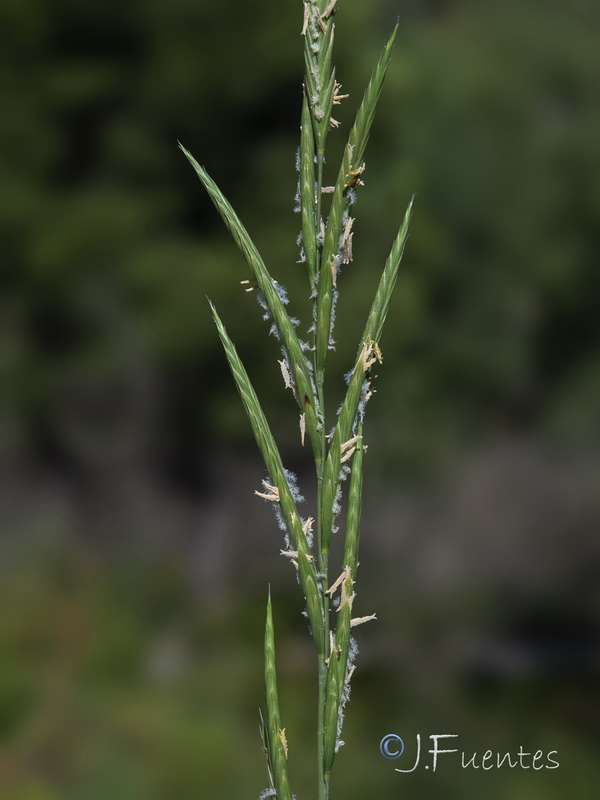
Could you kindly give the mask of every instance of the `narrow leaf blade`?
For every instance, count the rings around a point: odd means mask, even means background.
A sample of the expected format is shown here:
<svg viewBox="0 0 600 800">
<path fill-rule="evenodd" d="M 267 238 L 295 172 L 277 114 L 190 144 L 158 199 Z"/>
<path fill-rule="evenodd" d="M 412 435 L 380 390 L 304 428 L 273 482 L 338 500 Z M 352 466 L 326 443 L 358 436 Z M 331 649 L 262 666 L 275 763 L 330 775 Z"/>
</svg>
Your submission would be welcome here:
<svg viewBox="0 0 600 800">
<path fill-rule="evenodd" d="M 386 262 L 368 318 L 359 347 L 359 351 L 365 341 L 379 342 L 390 305 L 392 295 L 397 279 L 399 268 L 408 236 L 409 226 L 414 204 L 415 195 L 413 195 L 406 210 L 403 220 Z"/>
<path fill-rule="evenodd" d="M 349 138 L 349 144 L 353 148 L 352 165 L 353 170 L 359 168 L 362 162 L 375 114 L 376 108 L 390 61 L 398 29 L 397 24 L 384 48 L 366 89 Z"/>
<path fill-rule="evenodd" d="M 312 555 L 288 481 L 277 446 L 248 375 L 226 330 L 215 308 L 211 305 L 213 316 L 228 362 L 258 445 L 273 484 L 278 489 L 280 509 L 294 548 L 298 554 L 297 560 L 300 577 L 307 603 L 307 609 L 318 653 L 323 654 L 325 645 L 323 604 L 318 590 L 318 581 Z"/>
<path fill-rule="evenodd" d="M 198 163 L 187 149 L 180 145 L 182 151 L 196 172 L 246 260 L 265 299 L 281 338 L 282 344 L 290 361 L 291 371 L 295 378 L 296 398 L 301 411 L 306 414 L 306 425 L 316 458 L 322 459 L 321 442 L 318 432 L 320 428 L 320 411 L 308 365 L 293 325 L 277 290 L 277 284 L 270 275 L 258 251 L 245 228 L 230 204 L 202 166 Z"/>
</svg>

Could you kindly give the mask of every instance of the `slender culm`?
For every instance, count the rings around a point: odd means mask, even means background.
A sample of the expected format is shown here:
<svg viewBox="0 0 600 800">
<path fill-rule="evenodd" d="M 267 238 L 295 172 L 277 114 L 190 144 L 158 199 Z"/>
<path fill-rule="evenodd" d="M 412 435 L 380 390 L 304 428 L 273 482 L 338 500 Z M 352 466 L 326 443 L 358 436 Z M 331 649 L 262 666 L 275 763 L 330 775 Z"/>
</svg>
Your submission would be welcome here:
<svg viewBox="0 0 600 800">
<path fill-rule="evenodd" d="M 355 617 L 356 589 L 361 515 L 365 409 L 373 391 L 374 365 L 383 363 L 380 342 L 407 237 L 413 202 L 412 198 L 383 268 L 360 338 L 357 330 L 356 357 L 346 376 L 347 389 L 335 416 L 325 408 L 325 381 L 328 351 L 334 347 L 334 328 L 341 267 L 352 261 L 353 207 L 365 169 L 364 154 L 396 37 L 395 27 L 372 73 L 348 137 L 333 187 L 323 185 L 324 162 L 329 134 L 340 125 L 333 116 L 336 107 L 346 98 L 333 68 L 334 17 L 344 4 L 335 0 L 305 0 L 300 5 L 305 62 L 296 201 L 301 221 L 299 262 L 306 268 L 310 342 L 302 342 L 286 309 L 287 297 L 281 284 L 273 278 L 240 219 L 205 169 L 181 146 L 251 270 L 253 279 L 246 291 L 255 291 L 262 309 L 281 346 L 281 361 L 274 365 L 296 402 L 299 416 L 299 446 L 309 442 L 314 460 L 317 504 L 312 516 L 302 516 L 298 506 L 301 499 L 295 478 L 284 466 L 282 457 L 247 372 L 214 306 L 210 305 L 220 340 L 268 474 L 255 493 L 273 506 L 285 539 L 282 554 L 297 573 L 315 648 L 318 695 L 316 742 L 317 799 L 328 800 L 336 753 L 343 744 L 341 734 L 357 649 L 352 632 L 357 625 L 376 618 L 374 613 Z M 269 785 L 260 797 L 292 800 L 287 758 L 293 751 L 280 715 L 277 685 L 273 612 L 269 591 L 264 640 L 265 678 L 265 709 L 261 716 L 261 732 Z M 333 535 L 344 537 L 343 562 L 331 565 L 330 546 Z M 345 524 L 340 520 L 344 488 L 348 492 Z M 290 264 L 297 258 L 290 247 Z"/>
</svg>

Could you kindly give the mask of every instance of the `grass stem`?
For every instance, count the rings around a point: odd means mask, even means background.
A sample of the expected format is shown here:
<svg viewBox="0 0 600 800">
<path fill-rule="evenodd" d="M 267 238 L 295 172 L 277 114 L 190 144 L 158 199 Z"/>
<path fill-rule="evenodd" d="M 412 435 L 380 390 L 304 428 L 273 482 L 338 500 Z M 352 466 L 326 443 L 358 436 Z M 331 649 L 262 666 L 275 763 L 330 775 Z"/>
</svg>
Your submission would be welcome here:
<svg viewBox="0 0 600 800">
<path fill-rule="evenodd" d="M 282 458 L 249 376 L 215 308 L 211 304 L 214 320 L 232 373 L 268 473 L 258 495 L 273 506 L 285 540 L 284 555 L 290 560 L 298 574 L 317 657 L 318 702 L 317 715 L 317 770 L 318 800 L 329 800 L 331 774 L 340 739 L 345 704 L 348 700 L 356 648 L 350 633 L 353 626 L 376 616 L 352 618 L 358 560 L 362 498 L 363 424 L 366 406 L 372 394 L 373 366 L 383 360 L 379 343 L 407 236 L 412 207 L 411 202 L 383 270 L 348 379 L 348 386 L 331 433 L 327 436 L 325 396 L 326 354 L 331 349 L 340 267 L 352 260 L 351 233 L 354 220 L 350 215 L 365 167 L 363 157 L 396 35 L 395 28 L 373 72 L 345 146 L 335 186 L 324 196 L 323 178 L 327 133 L 339 125 L 331 116 L 332 108 L 348 96 L 340 94 L 332 63 L 336 0 L 304 0 L 305 73 L 299 160 L 299 208 L 302 218 L 303 255 L 311 288 L 312 344 L 302 344 L 286 309 L 287 297 L 281 285 L 273 279 L 245 227 L 205 169 L 182 147 L 252 271 L 257 297 L 280 343 L 282 359 L 279 363 L 287 388 L 291 389 L 300 410 L 302 444 L 306 430 L 312 446 L 316 481 L 316 544 L 312 543 L 311 519 L 303 519 L 297 507 L 301 499 L 294 475 L 284 468 Z M 265 688 L 266 708 L 261 729 L 270 787 L 260 796 L 292 800 L 288 770 L 288 745 L 286 729 L 282 726 L 278 700 L 272 604 L 269 593 L 265 631 Z M 338 531 L 343 483 L 350 474 L 343 563 L 333 567 L 334 583 L 329 587 L 331 537 Z M 324 197 L 331 195 L 328 212 L 324 213 Z M 311 348 L 312 359 L 304 353 Z"/>
</svg>

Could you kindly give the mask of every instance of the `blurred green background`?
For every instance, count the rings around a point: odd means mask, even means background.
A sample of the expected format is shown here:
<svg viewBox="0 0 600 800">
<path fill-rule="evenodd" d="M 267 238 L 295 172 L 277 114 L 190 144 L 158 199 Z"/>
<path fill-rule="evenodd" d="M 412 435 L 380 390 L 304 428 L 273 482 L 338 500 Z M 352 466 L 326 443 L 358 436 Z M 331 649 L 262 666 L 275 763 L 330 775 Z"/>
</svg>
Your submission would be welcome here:
<svg viewBox="0 0 600 800">
<path fill-rule="evenodd" d="M 238 285 L 249 273 L 176 144 L 181 140 L 218 181 L 254 237 L 273 274 L 289 288 L 292 310 L 308 325 L 307 283 L 294 244 L 300 220 L 292 214 L 302 77 L 301 2 L 137 0 L 4 0 L 0 6 L 2 306 L 0 436 L 0 797 L 7 800 L 186 800 L 190 798 L 255 798 L 267 784 L 257 727 L 262 698 L 262 631 L 267 583 L 274 595 L 282 711 L 289 741 L 291 778 L 299 798 L 313 798 L 314 665 L 296 582 L 278 555 L 281 540 L 269 510 L 252 496 L 264 473 L 210 320 L 205 294 L 215 302 L 246 362 L 285 455 L 310 500 L 313 480 L 276 362 L 278 352 L 253 301 Z M 599 4 L 593 0 L 507 0 L 502 4 L 472 0 L 338 0 L 336 73 L 351 97 L 341 109 L 342 130 L 331 133 L 330 175 L 370 70 L 397 17 L 401 30 L 367 155 L 367 171 L 356 209 L 355 260 L 342 274 L 336 351 L 330 362 L 330 409 L 337 407 L 376 279 L 411 193 L 418 192 L 411 233 L 382 348 L 385 361 L 369 408 L 360 613 L 378 612 L 378 621 L 357 631 L 361 650 L 334 784 L 336 798 L 593 798 L 598 775 L 600 379 L 599 316 L 600 108 L 598 92 Z M 437 771 L 400 775 L 378 754 L 379 739 L 391 731 L 405 737 L 409 751 L 417 734 L 456 733 L 465 752 L 558 750 L 559 770 L 463 770 L 448 756 Z"/>
</svg>

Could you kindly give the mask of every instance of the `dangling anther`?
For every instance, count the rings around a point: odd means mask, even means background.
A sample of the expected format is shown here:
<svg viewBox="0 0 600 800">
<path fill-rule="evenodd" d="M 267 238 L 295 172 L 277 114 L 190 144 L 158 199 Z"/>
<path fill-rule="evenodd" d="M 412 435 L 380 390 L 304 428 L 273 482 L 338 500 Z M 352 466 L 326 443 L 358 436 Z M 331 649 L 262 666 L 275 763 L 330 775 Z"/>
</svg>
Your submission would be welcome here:
<svg viewBox="0 0 600 800">
<path fill-rule="evenodd" d="M 322 15 L 322 20 L 326 20 L 330 17 L 336 13 L 337 9 L 335 7 L 338 0 L 331 0 L 328 6 Z"/>
<path fill-rule="evenodd" d="M 373 351 L 376 358 L 379 363 L 382 364 L 383 360 L 383 356 L 380 348 L 377 342 L 373 340 Z"/>
<path fill-rule="evenodd" d="M 342 456 L 339 463 L 344 463 L 350 459 L 356 450 L 359 439 L 362 439 L 362 436 L 355 436 L 350 439 L 344 443 L 340 447 L 340 452 Z"/>
<path fill-rule="evenodd" d="M 283 556 L 290 559 L 291 564 L 294 566 L 297 572 L 299 571 L 299 567 L 297 559 L 298 557 L 298 551 L 289 551 L 281 550 L 280 553 Z"/>
<path fill-rule="evenodd" d="M 308 28 L 309 20 L 310 7 L 308 2 L 304 2 L 304 14 L 303 25 L 301 35 L 305 36 Z"/>
<path fill-rule="evenodd" d="M 267 491 L 266 493 L 259 492 L 258 490 L 255 490 L 254 494 L 266 500 L 274 502 L 280 502 L 280 495 L 279 490 L 276 486 L 270 485 L 267 481 L 263 479 L 262 482 L 263 485 Z"/>
<path fill-rule="evenodd" d="M 288 388 L 295 392 L 295 386 L 292 382 L 287 363 L 285 359 L 281 359 L 283 360 L 277 362 L 280 366 L 286 390 Z"/>
<path fill-rule="evenodd" d="M 286 759 L 288 758 L 288 745 L 285 730 L 285 728 L 279 730 L 279 735 L 284 751 Z"/>
<path fill-rule="evenodd" d="M 373 340 L 364 343 L 359 360 L 362 361 L 364 372 L 368 371 L 372 365 L 376 362 L 382 363 L 383 357 L 380 349 L 377 343 Z"/>
<path fill-rule="evenodd" d="M 343 264 L 349 264 L 352 260 L 353 256 L 352 249 L 352 239 L 353 235 L 352 230 L 354 219 L 353 218 L 349 218 L 344 230 L 342 238 Z"/>
<path fill-rule="evenodd" d="M 345 189 L 364 185 L 363 181 L 360 178 L 366 167 L 364 162 L 356 170 L 352 170 L 348 173 L 349 175 L 349 180 L 345 185 Z"/>
<path fill-rule="evenodd" d="M 339 91 L 342 87 L 342 85 L 336 81 L 334 85 L 333 105 L 339 105 L 342 99 L 346 99 L 349 98 L 349 94 L 340 94 Z"/>
<path fill-rule="evenodd" d="M 338 256 L 334 255 L 331 259 L 330 265 L 331 265 L 333 287 L 336 288 L 337 286 L 338 261 Z"/>
<path fill-rule="evenodd" d="M 361 617 L 352 619 L 350 623 L 351 628 L 365 623 L 377 619 L 376 615 L 375 613 L 368 616 Z"/>
<path fill-rule="evenodd" d="M 336 580 L 326 592 L 326 594 L 332 596 L 335 592 L 343 583 L 350 575 L 350 568 L 351 567 L 347 566 Z"/>
<path fill-rule="evenodd" d="M 350 568 L 346 567 L 346 577 L 341 586 L 340 601 L 338 608 L 338 612 L 347 605 L 350 611 L 351 611 L 354 600 L 356 596 L 356 593 L 349 593 L 354 582 L 350 577 Z"/>
</svg>

